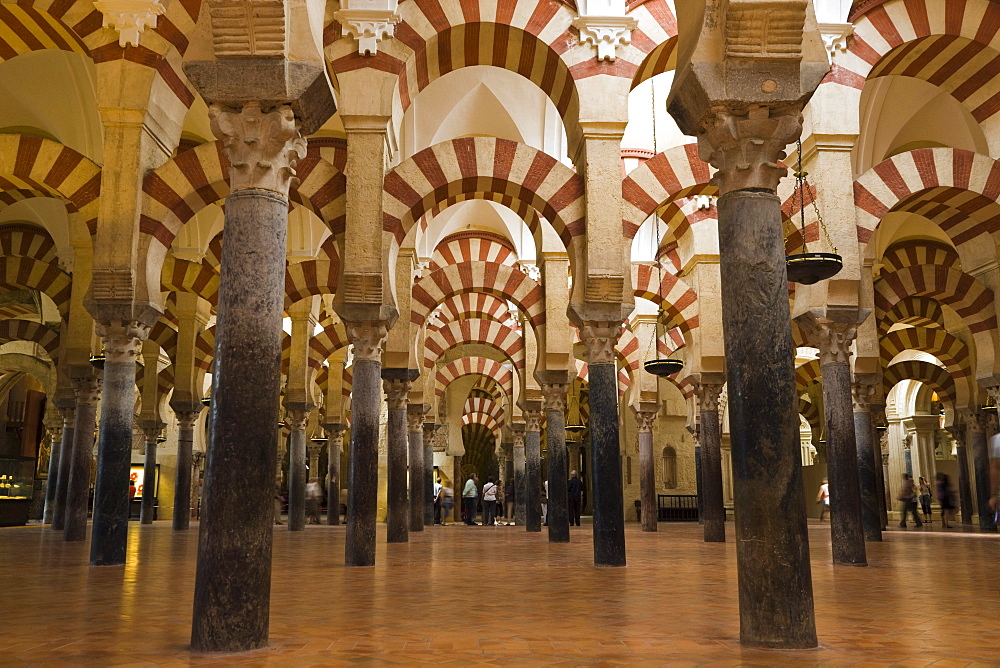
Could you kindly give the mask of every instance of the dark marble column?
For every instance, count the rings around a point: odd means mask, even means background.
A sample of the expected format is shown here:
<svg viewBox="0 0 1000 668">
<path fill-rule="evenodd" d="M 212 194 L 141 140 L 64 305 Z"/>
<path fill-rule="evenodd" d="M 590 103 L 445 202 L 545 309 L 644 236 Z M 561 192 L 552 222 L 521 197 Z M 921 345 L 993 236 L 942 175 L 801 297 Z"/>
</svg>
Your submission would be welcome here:
<svg viewBox="0 0 1000 668">
<path fill-rule="evenodd" d="M 972 499 L 969 468 L 968 452 L 965 439 L 967 431 L 965 424 L 956 424 L 946 428 L 956 441 L 957 445 L 957 451 L 956 456 L 958 469 L 957 492 L 961 515 L 961 523 L 966 524 L 972 524 Z"/>
<path fill-rule="evenodd" d="M 525 426 L 525 472 L 524 476 L 525 504 L 525 531 L 530 532 L 541 532 L 542 527 L 540 498 L 542 493 L 540 470 L 540 435 L 542 415 L 540 409 L 524 410 Z"/>
<path fill-rule="evenodd" d="M 62 434 L 64 426 L 64 421 L 60 415 L 56 426 L 47 429 L 51 438 L 50 453 L 46 476 L 45 495 L 43 514 L 43 524 L 51 524 L 54 511 L 62 447 Z"/>
<path fill-rule="evenodd" d="M 525 425 L 521 422 L 510 425 L 514 435 L 513 451 L 514 473 L 515 507 L 515 525 L 525 526 L 527 514 L 525 472 L 526 465 L 525 444 Z"/>
<path fill-rule="evenodd" d="M 91 565 L 120 565 L 126 562 L 128 528 L 130 509 L 129 486 L 136 392 L 135 374 L 137 357 L 143 340 L 148 336 L 149 325 L 133 321 L 98 325 L 98 332 L 103 338 L 106 358 L 104 366 L 97 464 L 90 559 Z"/>
<path fill-rule="evenodd" d="M 613 322 L 585 323 L 579 332 L 587 351 L 589 378 L 591 462 L 594 526 L 594 563 L 598 566 L 626 566 L 623 493 L 621 470 L 621 451 L 619 439 L 617 373 L 614 348 L 621 333 L 621 324 Z"/>
<path fill-rule="evenodd" d="M 176 463 L 172 528 L 176 530 L 186 530 L 190 527 L 191 507 L 191 491 L 192 477 L 194 429 L 203 405 L 196 402 L 172 405 L 178 421 L 177 458 Z"/>
<path fill-rule="evenodd" d="M 342 452 L 344 426 L 339 423 L 329 423 L 322 426 L 327 430 L 328 442 L 327 448 L 328 456 L 327 504 L 328 506 L 327 521 L 328 525 L 340 525 L 341 456 Z"/>
<path fill-rule="evenodd" d="M 568 472 L 565 436 L 565 414 L 568 385 L 563 383 L 545 383 L 541 387 L 544 398 L 548 469 L 547 521 L 549 542 L 570 542 L 568 490 Z"/>
<path fill-rule="evenodd" d="M 997 527 L 994 521 L 994 511 L 990 508 L 989 501 L 991 494 L 990 469 L 987 433 L 986 429 L 990 422 L 990 416 L 978 411 L 967 417 L 967 435 L 973 459 L 973 470 L 976 490 L 976 506 L 978 513 L 979 531 L 984 532 L 997 532 Z"/>
<path fill-rule="evenodd" d="M 293 531 L 304 531 L 306 517 L 307 454 L 306 435 L 310 411 L 302 409 L 287 409 L 285 423 L 290 432 L 289 445 L 289 491 L 288 514 L 288 530 Z"/>
<path fill-rule="evenodd" d="M 700 413 L 699 438 L 701 461 L 703 518 L 703 538 L 705 542 L 725 542 L 726 538 L 725 522 L 726 518 L 723 485 L 721 435 L 719 408 L 719 400 L 723 386 L 719 383 L 702 382 L 696 388 Z"/>
<path fill-rule="evenodd" d="M 235 652 L 261 648 L 267 644 L 269 627 L 272 537 L 274 517 L 273 501 L 280 402 L 281 364 L 288 193 L 296 162 L 305 156 L 306 144 L 290 106 L 282 105 L 263 113 L 259 104 L 248 103 L 238 112 L 213 104 L 210 108 L 213 131 L 219 136 L 231 165 L 229 172 L 231 192 L 225 203 L 225 242 L 223 246 L 217 313 L 215 360 L 211 410 L 212 426 L 208 449 L 195 585 L 191 646 L 195 652 Z"/>
<path fill-rule="evenodd" d="M 730 190 L 718 199 L 721 284 L 732 448 L 737 556 L 742 644 L 778 648 L 805 648 L 817 645 L 800 454 L 798 445 L 799 433 L 794 366 L 795 348 L 792 341 L 780 199 L 771 190 Z"/>
<path fill-rule="evenodd" d="M 73 458 L 73 448 L 75 429 L 75 419 L 76 407 L 75 398 L 66 402 L 66 405 L 60 406 L 60 412 L 63 419 L 63 428 L 57 473 L 56 490 L 53 512 L 51 520 L 51 529 L 60 531 L 64 530 L 65 524 L 67 491 L 69 484 L 70 471 Z"/>
<path fill-rule="evenodd" d="M 384 391 L 386 395 L 388 407 L 387 446 L 387 543 L 408 543 L 409 507 L 407 494 L 407 397 L 412 383 L 404 377 L 408 374 L 408 369 L 383 369 L 382 374 Z"/>
<path fill-rule="evenodd" d="M 881 521 L 879 513 L 876 466 L 880 466 L 880 456 L 876 455 L 873 443 L 874 432 L 869 401 L 874 392 L 874 385 L 865 383 L 853 383 L 852 388 L 853 412 L 857 452 L 857 465 L 860 494 L 864 540 L 868 542 L 882 542 Z"/>
<path fill-rule="evenodd" d="M 886 444 L 887 435 L 885 411 L 884 403 L 872 403 L 870 407 L 873 425 L 873 446 L 875 461 L 875 472 L 878 509 L 881 531 L 887 530 L 888 524 L 888 512 L 886 495 L 885 470 L 887 455 L 883 456 L 882 452 Z"/>
<path fill-rule="evenodd" d="M 101 379 L 95 377 L 73 378 L 73 386 L 76 399 L 76 406 L 72 449 L 70 455 L 64 524 L 64 540 L 68 542 L 84 541 L 86 537 L 90 482 L 91 478 L 91 461 L 98 402 L 101 394 Z"/>
<path fill-rule="evenodd" d="M 434 521 L 434 506 L 433 491 L 436 480 L 433 462 L 434 444 L 434 438 L 436 427 L 435 423 L 424 423 L 422 429 L 422 441 L 425 479 L 424 498 L 424 525 L 432 525 Z"/>
<path fill-rule="evenodd" d="M 655 475 L 655 465 L 653 451 L 653 435 L 652 430 L 657 414 L 657 410 L 637 410 L 633 407 L 638 429 L 639 468 L 641 513 L 641 527 L 644 532 L 657 532 L 658 514 Z"/>
<path fill-rule="evenodd" d="M 376 517 L 377 513 L 379 420 L 381 404 L 381 354 L 387 331 L 385 324 L 376 322 L 348 322 L 347 332 L 353 346 L 355 359 L 352 392 L 352 415 L 350 439 L 349 479 L 345 545 L 345 564 L 349 566 L 375 566 Z"/>
<path fill-rule="evenodd" d="M 458 523 L 463 516 L 463 511 L 462 492 L 465 482 L 462 469 L 462 455 L 454 455 L 453 460 L 454 501 L 453 516 L 452 521 Z"/>
<path fill-rule="evenodd" d="M 140 524 L 153 524 L 155 512 L 155 495 L 157 452 L 159 437 L 165 425 L 159 422 L 151 424 L 147 424 L 143 427 L 145 439 L 144 472 L 144 486 L 141 498 L 140 515 Z"/>
<path fill-rule="evenodd" d="M 428 507 L 427 500 L 431 496 L 433 487 L 426 487 L 427 476 L 425 472 L 425 455 L 423 439 L 423 417 L 428 408 L 421 404 L 409 404 L 406 409 L 409 470 L 409 530 L 415 532 L 422 532 L 424 528 L 426 511 Z"/>
</svg>

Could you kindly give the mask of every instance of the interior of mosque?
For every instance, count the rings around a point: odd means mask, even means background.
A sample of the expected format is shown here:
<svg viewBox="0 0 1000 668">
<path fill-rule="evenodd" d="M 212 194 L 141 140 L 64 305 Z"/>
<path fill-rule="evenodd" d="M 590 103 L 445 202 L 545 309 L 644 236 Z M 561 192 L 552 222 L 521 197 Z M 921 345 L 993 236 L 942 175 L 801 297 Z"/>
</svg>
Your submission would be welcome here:
<svg viewBox="0 0 1000 668">
<path fill-rule="evenodd" d="M 313 479 L 327 491 L 332 524 L 350 516 L 358 361 L 373 359 L 355 325 L 378 321 L 387 331 L 374 348 L 386 385 L 377 406 L 377 520 L 390 521 L 400 473 L 416 509 L 409 530 L 428 520 L 425 483 L 432 474 L 457 491 L 471 473 L 517 483 L 521 502 L 537 501 L 542 481 L 577 470 L 585 485 L 583 513 L 594 512 L 596 389 L 592 387 L 594 321 L 611 327 L 618 404 L 612 403 L 625 522 L 639 521 L 637 506 L 702 496 L 704 419 L 717 420 L 723 510 L 731 520 L 736 497 L 718 228 L 720 187 L 706 150 L 672 116 L 675 71 L 691 58 L 705 3 L 668 0 L 331 1 L 257 4 L 286 8 L 286 60 L 317 67 L 330 92 L 318 102 L 289 100 L 307 142 L 289 186 L 281 332 L 280 425 L 265 436 L 276 455 L 275 487 L 297 517 L 305 513 L 300 490 Z M 89 498 L 99 484 L 101 431 L 116 419 L 92 359 L 126 343 L 137 364 L 126 404 L 132 516 L 185 529 L 201 508 L 215 410 L 219 305 L 226 281 L 223 239 L 238 176 L 216 103 L 233 99 L 205 91 L 248 87 L 255 74 L 204 83 L 206 38 L 220 0 L 136 0 L 131 15 L 121 0 L 4 0 L 0 6 L 0 291 L 0 513 L 6 525 L 62 518 L 72 458 L 90 463 Z M 1000 219 L 1000 5 L 994 0 L 815 0 L 804 14 L 807 39 L 820 39 L 829 69 L 802 110 L 800 141 L 786 146 L 788 174 L 778 185 L 786 253 L 836 252 L 845 265 L 835 277 L 810 285 L 789 283 L 804 511 L 814 516 L 816 492 L 829 474 L 830 438 L 824 366 L 839 344 L 850 360 L 857 449 L 865 440 L 883 524 L 900 518 L 903 477 L 950 476 L 961 521 L 988 530 L 989 439 L 999 438 L 1000 344 L 994 293 L 1000 286 L 996 236 Z M 645 360 L 681 359 L 683 368 L 662 378 L 643 371 Z M 393 449 L 393 428 L 410 434 L 409 460 Z M 554 411 L 568 430 L 550 434 Z M 380 315 L 359 316 L 362 301 Z M 831 320 L 842 325 L 831 344 Z"/>
</svg>

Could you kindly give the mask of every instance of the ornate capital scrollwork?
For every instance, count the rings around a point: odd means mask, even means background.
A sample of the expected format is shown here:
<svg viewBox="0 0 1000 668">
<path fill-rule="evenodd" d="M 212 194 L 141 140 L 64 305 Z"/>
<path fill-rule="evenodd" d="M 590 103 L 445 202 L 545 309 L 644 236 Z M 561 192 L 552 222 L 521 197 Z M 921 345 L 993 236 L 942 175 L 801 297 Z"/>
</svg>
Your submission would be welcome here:
<svg viewBox="0 0 1000 668">
<path fill-rule="evenodd" d="M 383 388 L 386 395 L 389 410 L 398 409 L 405 409 L 407 406 L 407 397 L 412 385 L 410 381 L 399 379 L 387 379 L 383 381 Z"/>
<path fill-rule="evenodd" d="M 94 8 L 103 15 L 102 27 L 115 29 L 119 34 L 119 44 L 122 48 L 128 45 L 139 46 L 140 36 L 144 31 L 146 27 L 156 28 L 158 16 L 164 14 L 166 10 L 159 0 L 99 0 L 94 3 Z"/>
<path fill-rule="evenodd" d="M 150 327 L 144 324 L 136 321 L 125 322 L 120 321 L 96 325 L 96 332 L 101 337 L 104 344 L 104 352 L 107 362 L 135 363 L 141 348 L 142 342 L 148 338 Z"/>
<path fill-rule="evenodd" d="M 638 428 L 638 433 L 651 433 L 657 416 L 657 411 L 635 411 Z"/>
<path fill-rule="evenodd" d="M 719 412 L 719 401 L 723 388 L 723 384 L 719 383 L 700 383 L 695 386 L 695 393 L 698 399 L 699 411 Z"/>
<path fill-rule="evenodd" d="M 91 377 L 85 378 L 76 378 L 72 379 L 72 383 L 77 405 L 95 405 L 100 401 L 102 383 L 101 378 Z"/>
<path fill-rule="evenodd" d="M 857 327 L 853 325 L 829 324 L 824 324 L 814 329 L 814 336 L 820 352 L 820 362 L 821 366 L 833 363 L 849 363 L 852 354 L 851 346 L 857 335 Z"/>
<path fill-rule="evenodd" d="M 513 446 L 515 449 L 519 448 L 523 450 L 525 446 L 524 439 L 524 431 L 514 431 L 514 437 Z"/>
<path fill-rule="evenodd" d="M 193 429 L 201 412 L 199 409 L 194 411 L 175 411 L 178 421 L 179 428 L 183 430 L 185 429 L 189 430 Z"/>
<path fill-rule="evenodd" d="M 338 423 L 324 425 L 328 439 L 328 451 L 338 452 L 341 451 L 343 445 L 344 431 L 343 426 Z"/>
<path fill-rule="evenodd" d="M 701 123 L 704 131 L 699 138 L 699 152 L 702 158 L 718 170 L 709 182 L 720 188 L 720 194 L 742 189 L 759 188 L 775 191 L 780 180 L 788 171 L 777 163 L 786 157 L 784 148 L 801 134 L 802 121 L 800 108 L 796 106 L 786 109 L 770 109 L 767 105 L 752 104 L 742 114 L 725 105 L 718 105 L 712 108 L 712 114 Z"/>
<path fill-rule="evenodd" d="M 381 361 L 382 349 L 386 340 L 388 328 L 384 322 L 372 321 L 345 322 L 348 338 L 353 347 L 353 353 L 355 360 L 366 360 Z"/>
<path fill-rule="evenodd" d="M 423 427 L 424 416 L 429 409 L 429 406 L 422 404 L 409 404 L 407 407 L 407 421 L 408 431 L 413 432 L 420 432 Z"/>
<path fill-rule="evenodd" d="M 307 428 L 311 413 L 311 411 L 300 409 L 288 409 L 286 412 L 285 423 L 291 432 L 299 431 L 303 431 Z"/>
<path fill-rule="evenodd" d="M 525 430 L 531 432 L 537 432 L 541 431 L 541 423 L 543 418 L 543 414 L 541 411 L 533 410 L 528 410 L 523 413 L 525 421 Z"/>
<path fill-rule="evenodd" d="M 629 45 L 631 41 L 631 33 L 638 25 L 637 19 L 630 16 L 581 16 L 573 20 L 572 25 L 579 30 L 580 44 L 590 44 L 596 49 L 598 61 L 604 60 L 611 62 L 615 61 L 617 47 Z"/>
<path fill-rule="evenodd" d="M 260 102 L 245 103 L 242 110 L 233 110 L 218 104 L 212 104 L 209 110 L 212 131 L 222 142 L 231 165 L 229 171 L 231 191 L 253 188 L 275 192 L 287 198 L 290 187 L 299 184 L 294 171 L 297 162 L 305 157 L 307 145 L 305 138 L 301 136 L 298 124 L 290 105 L 280 105 L 267 111 L 262 110 Z"/>
<path fill-rule="evenodd" d="M 864 413 L 870 411 L 870 403 L 875 393 L 875 385 L 867 383 L 858 383 L 852 383 L 852 401 L 854 413 Z"/>
<path fill-rule="evenodd" d="M 428 442 L 433 446 L 433 441 L 437 426 L 435 423 L 426 423 L 426 421 L 423 425 L 423 434 L 425 446 Z"/>
<path fill-rule="evenodd" d="M 142 428 L 146 442 L 156 443 L 156 441 L 162 432 L 165 426 L 163 423 L 153 423 L 151 424 L 147 423 Z"/>
<path fill-rule="evenodd" d="M 946 429 L 950 435 L 958 444 L 962 448 L 965 444 L 965 426 L 960 424 L 954 424 L 946 427 Z"/>
<path fill-rule="evenodd" d="M 969 410 L 963 412 L 963 418 L 965 426 L 966 436 L 971 439 L 973 433 L 983 432 L 987 429 L 989 422 L 989 415 L 978 410 Z"/>
<path fill-rule="evenodd" d="M 580 330 L 580 337 L 587 350 L 587 360 L 590 365 L 599 364 L 613 364 L 615 360 L 615 347 L 622 333 L 622 324 L 617 322 L 603 321 L 605 322 L 590 322 L 584 323 Z"/>
<path fill-rule="evenodd" d="M 541 390 L 544 399 L 543 404 L 546 411 L 551 410 L 565 412 L 568 388 L 568 385 L 564 383 L 542 383 Z"/>
</svg>

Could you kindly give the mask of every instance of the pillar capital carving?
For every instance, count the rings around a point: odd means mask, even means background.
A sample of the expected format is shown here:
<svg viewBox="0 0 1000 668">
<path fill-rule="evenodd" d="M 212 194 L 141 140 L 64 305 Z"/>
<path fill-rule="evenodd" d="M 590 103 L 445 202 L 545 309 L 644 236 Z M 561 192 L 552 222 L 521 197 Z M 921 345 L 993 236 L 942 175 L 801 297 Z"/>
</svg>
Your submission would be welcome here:
<svg viewBox="0 0 1000 668">
<path fill-rule="evenodd" d="M 637 421 L 638 431 L 640 433 L 652 433 L 654 423 L 658 413 L 656 411 L 634 410 L 634 413 Z"/>
<path fill-rule="evenodd" d="M 852 354 L 851 347 L 857 335 L 857 324 L 838 322 L 823 319 L 815 321 L 807 328 L 811 340 L 816 343 L 820 353 L 820 362 L 821 366 L 834 363 L 849 363 Z"/>
<path fill-rule="evenodd" d="M 870 402 L 874 396 L 876 387 L 872 384 L 866 383 L 853 382 L 851 386 L 852 390 L 853 413 L 865 413 L 870 411 Z"/>
<path fill-rule="evenodd" d="M 340 451 L 343 445 L 344 425 L 337 423 L 329 423 L 322 425 L 326 431 L 328 439 L 328 451 Z"/>
<path fill-rule="evenodd" d="M 166 424 L 157 422 L 155 423 L 147 423 L 143 424 L 142 429 L 147 442 L 155 442 L 162 432 Z"/>
<path fill-rule="evenodd" d="M 382 350 L 387 337 L 388 327 L 385 322 L 377 321 L 353 321 L 344 323 L 349 340 L 353 347 L 354 360 L 366 360 L 381 361 Z"/>
<path fill-rule="evenodd" d="M 300 126 L 290 105 L 280 105 L 264 111 L 260 102 L 247 102 L 240 110 L 234 109 L 218 104 L 212 104 L 209 109 L 212 131 L 222 142 L 231 165 L 229 172 L 231 191 L 254 188 L 275 192 L 287 198 L 290 187 L 297 185 L 298 181 L 295 175 L 295 167 L 298 161 L 305 157 L 307 144 L 300 132 Z"/>
<path fill-rule="evenodd" d="M 567 399 L 568 385 L 564 383 L 544 383 L 540 385 L 543 396 L 543 404 L 546 411 L 552 410 L 565 412 Z"/>
<path fill-rule="evenodd" d="M 74 403 L 70 405 L 66 405 L 58 406 L 58 410 L 61 417 L 66 424 L 72 425 L 75 419 L 75 397 L 74 399 Z"/>
<path fill-rule="evenodd" d="M 116 321 L 108 323 L 97 323 L 95 332 L 101 337 L 104 344 L 104 353 L 108 362 L 136 363 L 142 344 L 148 337 L 150 329 L 148 325 L 138 321 Z"/>
<path fill-rule="evenodd" d="M 1000 386 L 994 386 L 985 388 L 987 394 L 992 401 L 994 406 L 1000 405 L 996 402 L 1000 401 Z"/>
<path fill-rule="evenodd" d="M 321 452 L 322 448 L 322 444 L 317 444 L 312 442 L 308 442 L 306 447 L 307 453 L 310 458 L 318 458 Z"/>
<path fill-rule="evenodd" d="M 698 142 L 700 157 L 718 170 L 711 179 L 711 184 L 716 185 L 722 194 L 737 190 L 757 188 L 775 191 L 781 178 L 787 174 L 787 169 L 777 163 L 786 157 L 785 147 L 800 137 L 802 126 L 801 107 L 797 105 L 773 109 L 764 104 L 749 104 L 745 109 L 737 110 L 721 104 L 712 107 L 710 112 L 701 122 L 703 131 Z"/>
<path fill-rule="evenodd" d="M 527 410 L 523 413 L 525 421 L 525 430 L 529 432 L 537 432 L 541 431 L 541 423 L 543 416 L 542 412 L 539 410 Z"/>
<path fill-rule="evenodd" d="M 719 402 L 723 388 L 723 384 L 719 383 L 706 383 L 702 382 L 695 385 L 695 393 L 698 399 L 699 411 L 715 412 L 719 412 Z"/>
<path fill-rule="evenodd" d="M 286 409 L 286 413 L 285 422 L 290 431 L 304 431 L 307 427 L 311 414 L 310 410 L 295 408 L 290 409 Z"/>
<path fill-rule="evenodd" d="M 157 0 L 100 0 L 93 2 L 95 9 L 103 15 L 102 27 L 115 29 L 119 34 L 119 43 L 121 47 L 139 45 L 140 37 L 146 27 L 155 28 L 157 24 L 157 17 L 166 11 L 163 5 Z"/>
<path fill-rule="evenodd" d="M 102 379 L 95 377 L 72 378 L 72 384 L 76 399 L 77 405 L 95 405 L 99 402 L 101 394 Z"/>
<path fill-rule="evenodd" d="M 407 398 L 412 384 L 410 381 L 401 379 L 385 379 L 383 382 L 383 388 L 386 395 L 389 410 L 407 408 Z"/>
<path fill-rule="evenodd" d="M 423 422 L 423 436 L 426 443 L 431 443 L 437 428 L 437 426 L 435 423 L 431 423 Z"/>
<path fill-rule="evenodd" d="M 407 419 L 408 431 L 413 432 L 421 432 L 423 423 L 424 415 L 429 411 L 429 406 L 425 404 L 407 404 Z"/>
<path fill-rule="evenodd" d="M 981 411 L 977 410 L 964 410 L 962 415 L 965 426 L 966 436 L 971 439 L 973 434 L 986 431 L 989 423 L 989 416 Z"/>
<path fill-rule="evenodd" d="M 954 440 L 961 446 L 965 446 L 965 426 L 960 424 L 953 424 L 945 428 Z"/>
<path fill-rule="evenodd" d="M 177 416 L 179 428 L 189 430 L 193 429 L 201 412 L 200 410 L 186 410 L 176 411 L 175 409 L 175 415 Z"/>
<path fill-rule="evenodd" d="M 638 27 L 638 21 L 632 16 L 596 16 L 584 15 L 573 20 L 572 25 L 579 30 L 580 44 L 590 44 L 596 49 L 598 61 L 604 60 L 611 62 L 615 61 L 617 47 L 629 45 L 631 41 L 631 31 Z"/>
<path fill-rule="evenodd" d="M 589 365 L 602 364 L 615 364 L 615 347 L 622 333 L 622 326 L 620 322 L 602 321 L 593 321 L 591 322 L 584 322 L 580 328 L 580 337 L 587 350 L 587 360 Z"/>
<path fill-rule="evenodd" d="M 384 8 L 347 8 L 339 10 L 334 14 L 334 18 L 340 23 L 344 33 L 358 40 L 358 55 L 369 56 L 377 54 L 377 45 L 380 40 L 394 37 L 394 26 L 400 22 L 401 18 L 392 6 Z"/>
</svg>

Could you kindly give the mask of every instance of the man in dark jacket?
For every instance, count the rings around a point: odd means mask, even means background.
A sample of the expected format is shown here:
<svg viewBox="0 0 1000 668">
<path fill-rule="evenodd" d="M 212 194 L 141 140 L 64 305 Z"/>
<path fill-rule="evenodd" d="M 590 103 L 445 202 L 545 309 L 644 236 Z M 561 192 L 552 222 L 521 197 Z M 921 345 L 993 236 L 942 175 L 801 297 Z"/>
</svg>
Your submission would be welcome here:
<svg viewBox="0 0 1000 668">
<path fill-rule="evenodd" d="M 570 478 L 568 482 L 569 509 L 570 511 L 570 525 L 580 526 L 582 504 L 583 484 L 581 480 L 577 477 L 577 471 L 573 470 L 570 474 Z"/>
</svg>

